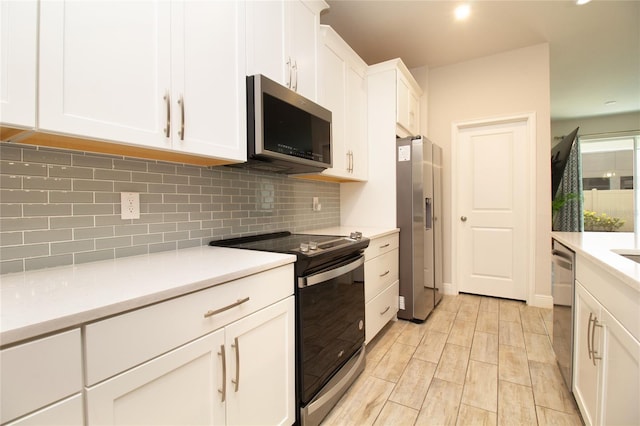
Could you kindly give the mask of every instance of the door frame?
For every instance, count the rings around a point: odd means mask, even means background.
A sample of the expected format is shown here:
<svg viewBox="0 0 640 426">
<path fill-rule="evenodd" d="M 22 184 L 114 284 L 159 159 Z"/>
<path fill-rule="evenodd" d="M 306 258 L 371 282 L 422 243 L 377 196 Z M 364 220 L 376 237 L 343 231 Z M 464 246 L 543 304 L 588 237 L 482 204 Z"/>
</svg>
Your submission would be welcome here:
<svg viewBox="0 0 640 426">
<path fill-rule="evenodd" d="M 452 283 L 451 290 L 454 294 L 458 294 L 458 282 L 459 278 L 458 269 L 454 263 L 458 253 L 458 240 L 459 236 L 456 218 L 460 217 L 457 196 L 461 183 L 458 175 L 459 135 L 462 130 L 472 128 L 519 122 L 524 122 L 526 126 L 526 133 L 528 137 L 526 150 L 529 158 L 527 182 L 528 194 L 526 194 L 527 210 L 527 220 L 529 225 L 526 230 L 527 234 L 527 269 L 526 273 L 527 279 L 527 304 L 533 303 L 535 295 L 535 277 L 536 223 L 535 219 L 537 206 L 536 201 L 536 116 L 535 112 L 526 112 L 511 115 L 499 116 L 452 122 L 451 145 L 451 157 L 452 171 L 451 180 L 452 195 L 451 199 L 452 213 L 451 219 L 452 229 L 451 257 L 452 271 Z"/>
</svg>

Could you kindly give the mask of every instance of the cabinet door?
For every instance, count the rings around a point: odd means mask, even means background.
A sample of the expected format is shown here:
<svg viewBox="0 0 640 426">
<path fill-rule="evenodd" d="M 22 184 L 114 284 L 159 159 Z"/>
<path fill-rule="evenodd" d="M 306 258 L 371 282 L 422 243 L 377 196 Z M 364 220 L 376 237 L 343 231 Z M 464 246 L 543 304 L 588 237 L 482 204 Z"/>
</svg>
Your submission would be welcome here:
<svg viewBox="0 0 640 426">
<path fill-rule="evenodd" d="M 170 138 L 165 136 L 169 111 L 168 99 L 163 99 L 170 91 L 170 3 L 162 1 L 100 1 L 83 2 L 69 1 L 45 1 L 40 3 L 39 127 L 43 130 L 159 148 L 170 148 Z"/>
<path fill-rule="evenodd" d="M 223 400 L 223 391 L 229 392 L 229 388 L 224 389 L 223 373 L 224 339 L 224 330 L 219 330 L 123 373 L 88 389 L 87 394 L 87 419 L 89 424 L 132 425 L 180 425 L 193 424 L 220 425 L 225 424 L 225 408 Z"/>
<path fill-rule="evenodd" d="M 420 133 L 419 122 L 419 96 L 413 89 L 407 79 L 399 69 L 398 71 L 397 84 L 397 124 L 401 127 L 402 133 L 400 136 L 406 136 L 417 135 Z"/>
<path fill-rule="evenodd" d="M 606 330 L 605 334 L 603 356 L 603 367 L 602 406 L 601 425 L 640 425 L 640 405 L 637 400 L 640 393 L 640 344 L 606 309 L 602 309 L 602 322 Z"/>
<path fill-rule="evenodd" d="M 345 126 L 346 135 L 345 136 L 346 144 L 349 148 L 351 152 L 350 159 L 350 167 L 352 178 L 365 181 L 368 177 L 368 152 L 367 129 L 367 92 L 366 69 L 351 64 L 346 71 L 346 110 L 347 114 Z"/>
<path fill-rule="evenodd" d="M 14 125 L 22 127 L 35 127 L 36 107 L 36 67 L 37 43 L 38 3 L 34 0 L 27 0 L 23 1 L 0 1 L 0 123 Z"/>
<path fill-rule="evenodd" d="M 322 174 L 339 177 L 349 177 L 349 153 L 345 146 L 346 142 L 345 137 L 345 103 L 346 81 L 345 76 L 347 65 L 340 52 L 331 45 L 329 40 L 325 39 L 321 50 L 320 65 L 321 71 L 319 74 L 321 90 L 319 96 L 319 103 L 332 112 L 332 167 L 324 171 Z"/>
<path fill-rule="evenodd" d="M 245 1 L 186 1 L 172 3 L 172 97 L 172 149 L 184 152 L 238 161 L 246 161 L 246 98 L 245 45 Z"/>
<path fill-rule="evenodd" d="M 405 133 L 399 135 L 403 137 L 411 135 L 410 131 L 409 116 L 409 106 L 410 88 L 408 83 L 399 71 L 397 71 L 396 104 L 396 119 L 397 123 Z"/>
<path fill-rule="evenodd" d="M 285 41 L 285 8 L 288 2 L 281 0 L 248 0 L 246 5 L 247 63 L 247 75 L 261 74 L 289 88 L 290 76 L 289 70 L 286 65 L 287 59 L 287 47 Z"/>
<path fill-rule="evenodd" d="M 294 314 L 294 298 L 290 297 L 230 325 L 225 328 L 227 357 L 227 424 L 291 424 L 295 423 Z"/>
<path fill-rule="evenodd" d="M 594 320 L 600 321 L 600 304 L 576 281 L 575 295 L 574 338 L 574 348 L 573 385 L 574 395 L 582 413 L 584 421 L 588 425 L 597 424 L 599 397 L 599 389 L 601 381 L 601 360 L 592 358 L 594 349 L 598 357 L 602 357 L 601 344 L 602 336 L 600 327 L 596 327 L 593 332 Z"/>
<path fill-rule="evenodd" d="M 316 85 L 318 45 L 319 19 L 311 4 L 299 0 L 287 1 L 285 24 L 288 31 L 287 40 L 289 46 L 288 55 L 291 59 L 293 68 L 291 88 L 302 95 L 312 100 L 316 100 Z"/>
<path fill-rule="evenodd" d="M 366 65 L 339 36 L 331 27 L 321 26 L 322 41 L 320 49 L 318 81 L 319 90 L 318 95 L 319 103 L 332 111 L 333 164 L 331 168 L 324 171 L 323 175 L 332 176 L 348 180 L 366 180 L 368 167 L 367 130 L 367 96 Z"/>
</svg>

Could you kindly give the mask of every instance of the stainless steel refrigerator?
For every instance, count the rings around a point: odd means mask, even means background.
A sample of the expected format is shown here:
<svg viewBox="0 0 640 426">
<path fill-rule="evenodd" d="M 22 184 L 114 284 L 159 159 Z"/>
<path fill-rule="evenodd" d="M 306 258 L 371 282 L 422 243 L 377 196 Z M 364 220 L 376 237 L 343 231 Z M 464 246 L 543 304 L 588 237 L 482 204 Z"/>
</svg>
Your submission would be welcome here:
<svg viewBox="0 0 640 426">
<path fill-rule="evenodd" d="M 399 250 L 400 308 L 398 314 L 399 318 L 420 322 L 424 321 L 442 297 L 442 223 L 441 219 L 442 179 L 442 149 L 426 138 L 420 136 L 396 139 L 397 226 L 400 230 L 399 241 Z"/>
</svg>

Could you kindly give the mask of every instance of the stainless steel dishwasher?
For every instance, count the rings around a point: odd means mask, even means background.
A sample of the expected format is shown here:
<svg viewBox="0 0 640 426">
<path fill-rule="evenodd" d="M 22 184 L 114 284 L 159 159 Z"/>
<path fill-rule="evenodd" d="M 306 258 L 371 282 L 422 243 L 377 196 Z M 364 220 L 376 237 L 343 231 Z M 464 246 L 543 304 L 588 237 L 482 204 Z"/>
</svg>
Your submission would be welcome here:
<svg viewBox="0 0 640 426">
<path fill-rule="evenodd" d="M 554 306 L 553 313 L 553 322 L 552 343 L 559 367 L 569 391 L 572 392 L 573 348 L 573 317 L 575 270 L 575 252 L 555 240 L 552 240 L 552 293 Z"/>
</svg>

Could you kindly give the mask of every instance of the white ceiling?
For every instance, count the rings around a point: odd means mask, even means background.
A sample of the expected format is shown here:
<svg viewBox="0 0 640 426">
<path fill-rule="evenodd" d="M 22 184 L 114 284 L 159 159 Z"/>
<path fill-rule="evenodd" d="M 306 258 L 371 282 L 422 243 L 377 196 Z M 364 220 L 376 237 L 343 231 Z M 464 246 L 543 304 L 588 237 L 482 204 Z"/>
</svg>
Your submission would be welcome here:
<svg viewBox="0 0 640 426">
<path fill-rule="evenodd" d="M 331 7 L 321 15 L 321 22 L 332 26 L 369 65 L 400 56 L 409 68 L 424 66 L 433 68 L 546 42 L 550 44 L 551 119 L 575 118 L 634 111 L 640 111 L 640 1 L 595 0 L 583 6 L 577 6 L 574 1 L 563 0 L 543 1 L 471 1 L 471 16 L 465 21 L 459 22 L 454 20 L 453 9 L 463 1 L 423 0 L 406 1 L 392 0 L 375 1 L 367 0 L 326 0 Z M 614 105 L 604 105 L 611 100 L 617 101 Z"/>
</svg>

